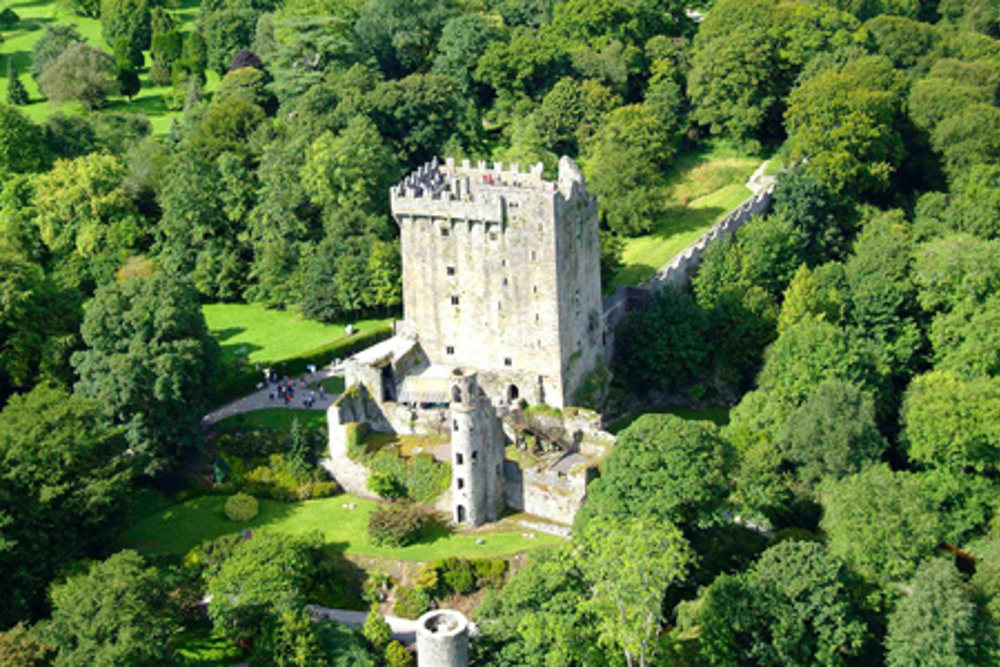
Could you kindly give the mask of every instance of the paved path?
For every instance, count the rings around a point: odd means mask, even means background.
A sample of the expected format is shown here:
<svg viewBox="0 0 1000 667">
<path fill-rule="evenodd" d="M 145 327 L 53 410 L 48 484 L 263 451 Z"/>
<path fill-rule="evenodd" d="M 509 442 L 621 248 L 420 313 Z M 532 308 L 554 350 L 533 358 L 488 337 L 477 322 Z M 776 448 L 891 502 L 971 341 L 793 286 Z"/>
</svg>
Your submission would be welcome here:
<svg viewBox="0 0 1000 667">
<path fill-rule="evenodd" d="M 318 605 L 310 604 L 305 607 L 315 620 L 329 619 L 350 627 L 362 629 L 369 612 L 326 608 Z M 416 641 L 416 635 L 417 621 L 391 616 L 386 616 L 385 618 L 392 631 L 392 637 L 406 645 L 413 645 Z"/>
<path fill-rule="evenodd" d="M 276 385 L 270 385 L 223 406 L 204 416 L 201 423 L 203 427 L 209 426 L 234 415 L 269 408 L 278 408 L 285 407 L 284 401 L 276 397 Z M 309 390 L 302 386 L 300 380 L 304 380 L 307 385 L 342 373 L 342 368 L 320 368 L 313 374 L 308 373 L 291 378 L 295 389 L 295 397 L 289 405 L 289 409 L 298 410 L 310 410 L 325 411 L 340 395 L 327 394 L 326 400 L 321 401 L 318 394 L 315 402 L 311 408 L 306 408 L 303 404 L 303 398 L 308 395 Z M 269 398 L 271 393 L 275 393 L 274 398 Z"/>
</svg>

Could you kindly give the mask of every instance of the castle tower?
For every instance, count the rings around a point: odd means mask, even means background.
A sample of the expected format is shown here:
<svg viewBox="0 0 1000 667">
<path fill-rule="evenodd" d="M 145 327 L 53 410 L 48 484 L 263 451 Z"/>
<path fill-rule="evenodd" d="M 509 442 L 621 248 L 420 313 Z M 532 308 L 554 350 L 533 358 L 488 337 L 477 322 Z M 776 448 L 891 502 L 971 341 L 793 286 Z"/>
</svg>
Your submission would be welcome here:
<svg viewBox="0 0 1000 667">
<path fill-rule="evenodd" d="M 457 611 L 442 609 L 429 612 L 420 617 L 417 622 L 417 667 L 469 667 L 469 637 L 468 622 L 464 615 Z"/>
<path fill-rule="evenodd" d="M 479 384 L 497 404 L 544 403 L 558 407 L 571 404 L 576 391 L 604 354 L 597 197 L 588 194 L 582 174 L 570 158 L 563 157 L 555 181 L 544 180 L 541 163 L 524 172 L 516 165 L 446 161 L 426 163 L 390 192 L 393 214 L 400 228 L 403 277 L 404 326 L 415 335 L 432 363 L 477 368 Z"/>
<path fill-rule="evenodd" d="M 503 507 L 502 467 L 504 455 L 504 437 L 500 421 L 489 399 L 484 396 L 478 385 L 476 371 L 456 367 L 452 372 L 450 387 L 452 474 L 453 521 L 457 524 L 479 525 L 498 519 Z"/>
</svg>

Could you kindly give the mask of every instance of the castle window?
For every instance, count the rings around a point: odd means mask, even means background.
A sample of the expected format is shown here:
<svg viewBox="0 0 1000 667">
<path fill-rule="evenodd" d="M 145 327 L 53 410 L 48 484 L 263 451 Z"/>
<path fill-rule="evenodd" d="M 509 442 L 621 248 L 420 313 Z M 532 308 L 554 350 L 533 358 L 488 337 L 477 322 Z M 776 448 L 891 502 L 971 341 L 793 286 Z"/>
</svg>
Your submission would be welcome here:
<svg viewBox="0 0 1000 667">
<path fill-rule="evenodd" d="M 501 261 L 501 266 L 504 267 L 506 266 L 506 261 L 507 260 L 503 259 Z"/>
<path fill-rule="evenodd" d="M 508 358 L 510 357 L 504 359 L 504 364 L 505 366 L 509 367 L 513 365 L 512 358 Z"/>
<path fill-rule="evenodd" d="M 461 466 L 464 462 L 464 458 L 462 454 L 460 453 L 456 453 L 456 464 Z"/>
<path fill-rule="evenodd" d="M 533 286 L 533 293 L 537 294 L 538 290 L 537 285 L 535 286 Z"/>
<path fill-rule="evenodd" d="M 505 287 L 508 286 L 509 281 L 508 278 L 504 277 L 502 281 L 502 285 Z"/>
<path fill-rule="evenodd" d="M 538 322 L 540 321 L 540 316 L 537 312 L 535 315 L 535 321 Z"/>
<path fill-rule="evenodd" d="M 490 241 L 496 241 L 498 240 L 498 236 L 497 232 L 491 232 L 490 231 L 489 236 Z"/>
<path fill-rule="evenodd" d="M 537 258 L 537 252 L 535 251 L 531 251 L 530 255 L 530 259 L 534 262 Z"/>
<path fill-rule="evenodd" d="M 471 454 L 471 463 L 474 464 L 478 461 L 478 452 L 476 451 L 472 451 Z"/>
<path fill-rule="evenodd" d="M 464 488 L 464 479 L 460 478 L 457 478 L 456 483 L 457 481 L 457 488 L 460 490 Z"/>
<path fill-rule="evenodd" d="M 456 271 L 454 266 L 447 266 L 446 271 L 447 275 L 450 276 L 454 276 Z"/>
<path fill-rule="evenodd" d="M 498 302 L 498 310 L 502 310 L 502 302 Z"/>
<path fill-rule="evenodd" d="M 446 346 L 446 354 L 451 355 L 455 354 L 455 350 L 454 346 Z"/>
<path fill-rule="evenodd" d="M 459 425 L 457 421 L 458 420 L 453 420 L 453 431 L 458 432 L 459 430 Z"/>
<path fill-rule="evenodd" d="M 448 237 L 450 234 L 450 230 L 446 227 L 441 227 L 440 229 L 440 233 L 441 237 Z"/>
<path fill-rule="evenodd" d="M 452 305 L 459 305 L 459 297 L 456 295 L 452 295 L 450 300 Z"/>
</svg>

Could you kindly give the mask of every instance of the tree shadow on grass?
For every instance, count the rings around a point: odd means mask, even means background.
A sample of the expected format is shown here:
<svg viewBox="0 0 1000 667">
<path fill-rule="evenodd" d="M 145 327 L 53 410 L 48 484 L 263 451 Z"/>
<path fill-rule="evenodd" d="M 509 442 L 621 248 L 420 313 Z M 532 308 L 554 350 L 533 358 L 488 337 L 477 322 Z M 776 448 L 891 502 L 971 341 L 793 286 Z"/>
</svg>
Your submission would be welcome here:
<svg viewBox="0 0 1000 667">
<path fill-rule="evenodd" d="M 26 0 L 24 1 L 15 3 L 10 5 L 10 7 L 16 10 L 18 9 L 43 6 L 51 4 L 51 0 Z M 33 19 L 26 19 L 29 20 L 35 20 Z"/>
<path fill-rule="evenodd" d="M 349 545 L 345 542 L 334 542 L 324 545 L 323 558 L 306 594 L 307 599 L 311 602 L 325 607 L 363 611 L 368 608 L 362 597 L 362 591 L 367 572 L 344 556 Z"/>
</svg>

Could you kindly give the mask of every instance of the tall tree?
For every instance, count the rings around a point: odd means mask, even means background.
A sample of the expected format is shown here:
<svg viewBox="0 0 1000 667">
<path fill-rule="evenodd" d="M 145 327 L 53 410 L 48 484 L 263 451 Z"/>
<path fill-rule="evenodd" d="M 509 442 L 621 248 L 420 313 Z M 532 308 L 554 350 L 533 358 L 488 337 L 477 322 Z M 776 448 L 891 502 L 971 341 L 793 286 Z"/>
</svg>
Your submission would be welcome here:
<svg viewBox="0 0 1000 667">
<path fill-rule="evenodd" d="M 71 577 L 64 583 L 53 587 L 52 596 L 54 609 L 49 634 L 58 652 L 54 662 L 55 667 L 68 667 L 85 664 L 100 667 L 124 666 L 129 667 L 168 665 L 172 663 L 171 637 L 179 630 L 168 599 L 168 590 L 158 570 L 147 566 L 143 558 L 133 551 L 122 551 L 102 562 L 93 564 L 86 573 Z"/>
<path fill-rule="evenodd" d="M 73 100 L 78 101 L 90 110 L 99 109 L 104 105 L 106 98 L 116 90 L 116 70 L 113 57 L 78 41 L 69 45 L 63 53 L 43 71 L 39 83 L 44 93 L 54 104 L 62 104 Z"/>
<path fill-rule="evenodd" d="M 73 364 L 80 376 L 75 392 L 97 399 L 106 415 L 127 426 L 127 438 L 135 453 L 141 455 L 149 471 L 170 463 L 195 444 L 200 433 L 200 418 L 207 408 L 219 356 L 218 345 L 208 332 L 196 292 L 188 282 L 162 273 L 143 278 L 134 278 L 101 286 L 88 306 L 81 330 L 87 348 L 73 355 Z"/>
<path fill-rule="evenodd" d="M 20 74 L 14 62 L 13 58 L 9 58 L 7 68 L 7 80 L 8 84 L 7 95 L 7 102 L 12 105 L 21 106 L 28 104 L 30 100 L 28 92 L 20 78 Z"/>
</svg>

